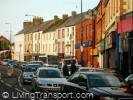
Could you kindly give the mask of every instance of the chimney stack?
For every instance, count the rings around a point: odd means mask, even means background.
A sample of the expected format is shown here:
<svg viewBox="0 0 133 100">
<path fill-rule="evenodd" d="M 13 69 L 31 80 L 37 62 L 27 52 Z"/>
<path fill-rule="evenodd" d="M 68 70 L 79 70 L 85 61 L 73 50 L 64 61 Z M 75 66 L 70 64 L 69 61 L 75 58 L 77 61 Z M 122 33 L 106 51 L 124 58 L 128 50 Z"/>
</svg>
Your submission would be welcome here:
<svg viewBox="0 0 133 100">
<path fill-rule="evenodd" d="M 68 14 L 63 14 L 62 17 L 63 20 L 67 18 L 68 18 Z"/>
<path fill-rule="evenodd" d="M 42 24 L 43 22 L 43 18 L 41 17 L 34 17 L 33 20 L 33 26 L 37 26 Z"/>
<path fill-rule="evenodd" d="M 57 22 L 59 20 L 58 16 L 55 15 L 54 18 L 54 22 Z"/>
<path fill-rule="evenodd" d="M 71 14 L 72 17 L 76 16 L 76 11 L 72 11 Z"/>
<path fill-rule="evenodd" d="M 24 29 L 32 25 L 32 22 L 31 22 L 27 20 L 26 19 L 23 23 L 23 27 Z"/>
</svg>

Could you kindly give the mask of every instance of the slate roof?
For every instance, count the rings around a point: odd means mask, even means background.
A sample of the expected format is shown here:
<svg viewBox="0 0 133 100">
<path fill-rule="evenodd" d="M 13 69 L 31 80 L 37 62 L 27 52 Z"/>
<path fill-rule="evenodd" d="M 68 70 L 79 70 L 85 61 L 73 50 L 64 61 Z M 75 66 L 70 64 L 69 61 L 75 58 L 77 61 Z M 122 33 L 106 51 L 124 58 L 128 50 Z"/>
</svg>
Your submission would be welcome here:
<svg viewBox="0 0 133 100">
<path fill-rule="evenodd" d="M 33 27 L 29 29 L 29 30 L 24 33 L 28 33 L 26 34 L 36 32 L 39 31 L 37 30 L 41 31 L 45 30 L 53 21 L 54 20 L 50 20 L 43 22 L 41 25 L 37 26 L 31 26 Z"/>
<path fill-rule="evenodd" d="M 30 26 L 19 31 L 16 35 L 24 34 L 26 32 L 33 27 L 31 26 L 33 25 Z"/>
<path fill-rule="evenodd" d="M 57 21 L 59 22 L 53 23 L 48 27 L 50 28 L 48 28 L 43 32 L 49 32 L 54 31 L 61 25 L 66 21 L 70 18 L 69 17 L 64 19 L 60 19 Z"/>
</svg>

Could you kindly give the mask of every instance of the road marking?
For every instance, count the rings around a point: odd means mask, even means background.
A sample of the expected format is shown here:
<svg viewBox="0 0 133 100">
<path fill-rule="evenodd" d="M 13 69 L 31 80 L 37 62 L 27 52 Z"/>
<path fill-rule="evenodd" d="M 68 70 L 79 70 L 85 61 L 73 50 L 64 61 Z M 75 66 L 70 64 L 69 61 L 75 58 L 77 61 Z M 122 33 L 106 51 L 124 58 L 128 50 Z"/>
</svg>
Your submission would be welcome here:
<svg viewBox="0 0 133 100">
<path fill-rule="evenodd" d="M 10 87 L 13 87 L 9 84 L 6 83 L 4 84 Z"/>
<path fill-rule="evenodd" d="M 2 83 L 5 83 L 3 82 L 5 81 L 1 80 Z"/>
<path fill-rule="evenodd" d="M 25 92 L 23 91 L 22 91 L 17 88 L 14 89 L 20 92 Z"/>
<path fill-rule="evenodd" d="M 23 84 L 19 83 L 19 86 L 22 87 L 22 85 Z"/>
<path fill-rule="evenodd" d="M 27 89 L 23 88 L 23 90 L 29 93 L 30 93 Z"/>
</svg>

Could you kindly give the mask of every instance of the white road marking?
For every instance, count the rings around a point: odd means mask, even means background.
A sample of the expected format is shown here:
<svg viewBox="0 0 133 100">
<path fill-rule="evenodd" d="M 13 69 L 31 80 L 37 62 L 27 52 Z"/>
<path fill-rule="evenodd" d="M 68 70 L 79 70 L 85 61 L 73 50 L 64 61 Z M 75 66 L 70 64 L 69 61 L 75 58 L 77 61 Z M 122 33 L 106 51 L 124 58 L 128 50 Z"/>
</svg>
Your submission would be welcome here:
<svg viewBox="0 0 133 100">
<path fill-rule="evenodd" d="M 27 89 L 23 88 L 23 90 L 29 93 L 30 93 Z"/>
<path fill-rule="evenodd" d="M 22 87 L 22 85 L 23 84 L 19 83 L 19 86 Z"/>
<path fill-rule="evenodd" d="M 3 82 L 5 81 L 1 80 L 2 83 L 5 83 Z"/>
<path fill-rule="evenodd" d="M 25 91 L 22 91 L 17 88 L 14 89 L 16 90 L 23 93 Z"/>
<path fill-rule="evenodd" d="M 10 87 L 13 87 L 9 84 L 6 83 L 4 84 Z"/>
</svg>

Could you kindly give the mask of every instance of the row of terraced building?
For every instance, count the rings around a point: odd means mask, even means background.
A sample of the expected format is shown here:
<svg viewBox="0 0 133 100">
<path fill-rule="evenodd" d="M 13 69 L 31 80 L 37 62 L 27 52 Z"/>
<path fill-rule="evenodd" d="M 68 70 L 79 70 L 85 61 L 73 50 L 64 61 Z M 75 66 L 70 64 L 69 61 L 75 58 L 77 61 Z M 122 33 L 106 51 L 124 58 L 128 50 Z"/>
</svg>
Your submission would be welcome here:
<svg viewBox="0 0 133 100">
<path fill-rule="evenodd" d="M 77 14 L 75 11 L 72 11 L 71 16 L 66 15 L 68 14 L 64 14 L 63 13 L 62 18 L 58 18 L 58 16 L 53 16 L 55 17 L 51 20 L 46 21 L 42 19 L 44 18 L 38 17 L 34 17 L 32 21 L 24 21 L 23 24 L 23 29 L 15 35 L 15 54 L 14 59 L 22 61 L 26 61 L 37 60 L 38 55 L 57 55 L 61 57 L 75 57 L 80 63 L 81 45 L 81 24 L 82 22 L 83 50 L 83 62 L 84 66 L 88 66 L 88 62 L 92 62 L 95 57 L 100 62 L 100 67 L 104 67 L 111 68 L 115 67 L 119 69 L 126 77 L 129 73 L 133 73 L 133 1 L 131 0 L 100 0 L 99 4 L 94 8 L 82 13 Z"/>
</svg>

